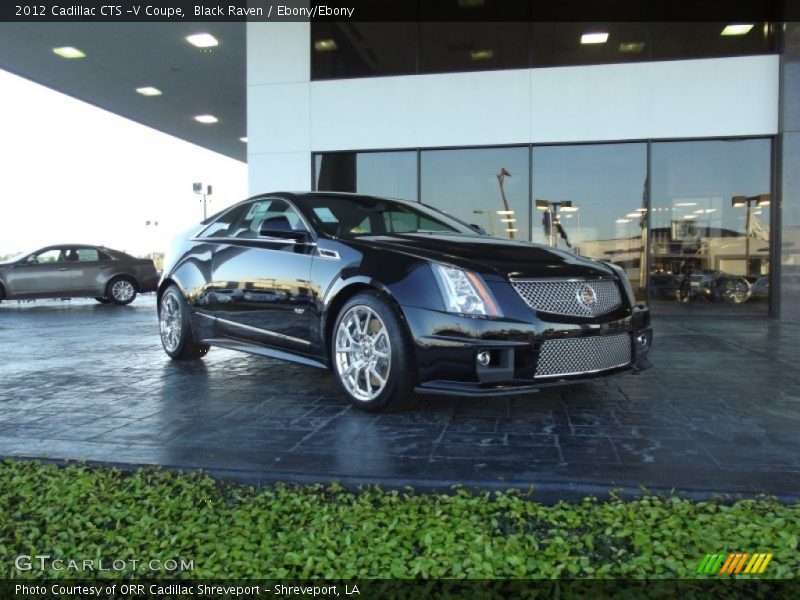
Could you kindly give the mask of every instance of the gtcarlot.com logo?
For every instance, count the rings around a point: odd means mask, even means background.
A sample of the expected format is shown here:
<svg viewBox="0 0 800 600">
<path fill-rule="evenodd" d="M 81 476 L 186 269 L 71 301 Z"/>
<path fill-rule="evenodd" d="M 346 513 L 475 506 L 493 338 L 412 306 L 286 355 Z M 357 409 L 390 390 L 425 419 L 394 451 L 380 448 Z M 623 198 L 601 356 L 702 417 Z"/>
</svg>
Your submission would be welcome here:
<svg viewBox="0 0 800 600">
<path fill-rule="evenodd" d="M 773 553 L 757 553 L 753 554 L 745 553 L 721 553 L 719 554 L 706 554 L 696 570 L 696 574 L 763 574 L 773 557 Z"/>
<path fill-rule="evenodd" d="M 107 559 L 103 558 L 93 559 L 60 558 L 49 555 L 18 555 L 14 561 L 14 568 L 19 571 L 56 571 L 89 572 L 118 571 L 140 572 L 144 571 L 159 572 L 194 571 L 194 559 L 175 558 L 159 559 L 145 559 L 127 558 Z"/>
</svg>

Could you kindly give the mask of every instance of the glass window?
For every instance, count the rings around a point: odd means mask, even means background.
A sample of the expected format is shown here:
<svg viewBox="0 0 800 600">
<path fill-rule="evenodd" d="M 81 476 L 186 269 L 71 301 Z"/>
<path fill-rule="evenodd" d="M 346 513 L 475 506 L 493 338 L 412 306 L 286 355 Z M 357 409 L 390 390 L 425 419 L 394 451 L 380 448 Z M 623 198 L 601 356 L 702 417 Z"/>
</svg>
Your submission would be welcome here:
<svg viewBox="0 0 800 600">
<path fill-rule="evenodd" d="M 425 22 L 420 24 L 420 73 L 456 72 L 485 70 L 524 68 L 529 67 L 529 27 L 526 21 L 518 22 Z"/>
<path fill-rule="evenodd" d="M 343 152 L 315 154 L 315 189 L 321 191 L 333 191 L 356 192 L 363 194 L 396 198 L 413 201 L 417 200 L 417 160 L 415 151 L 394 151 L 390 152 Z"/>
<path fill-rule="evenodd" d="M 532 24 L 532 66 L 543 67 L 644 61 L 649 59 L 649 24 L 640 22 L 612 23 L 591 22 L 547 23 L 538 22 Z"/>
<path fill-rule="evenodd" d="M 95 248 L 82 247 L 77 249 L 77 253 L 78 261 L 83 262 L 94 262 L 104 260 L 110 260 L 109 256 Z"/>
<path fill-rule="evenodd" d="M 261 227 L 266 223 L 270 223 L 279 228 L 289 228 L 295 231 L 302 231 L 306 230 L 303 220 L 287 202 L 281 199 L 266 199 L 253 202 L 246 205 L 247 210 L 229 230 L 227 237 L 246 238 L 253 238 L 258 237 Z"/>
<path fill-rule="evenodd" d="M 682 59 L 729 56 L 756 54 L 774 52 L 774 47 L 772 25 L 765 23 L 734 24 L 721 22 L 656 22 L 652 24 L 652 59 Z"/>
<path fill-rule="evenodd" d="M 311 30 L 312 79 L 326 79 L 408 74 L 415 73 L 417 66 L 417 23 L 348 23 L 312 22 Z"/>
<path fill-rule="evenodd" d="M 63 262 L 67 259 L 64 250 L 56 248 L 54 249 L 49 249 L 31 256 L 28 260 L 29 263 L 40 264 L 58 262 Z"/>
<path fill-rule="evenodd" d="M 528 204 L 529 182 L 528 147 L 523 147 L 494 148 L 422 151 L 421 156 L 421 201 L 453 215 L 465 222 L 478 225 L 491 235 L 509 239 L 528 239 Z"/>
<path fill-rule="evenodd" d="M 224 213 L 204 230 L 200 236 L 203 238 L 213 238 L 228 237 L 233 224 L 237 222 L 248 209 L 249 204 L 245 204 L 236 206 Z"/>
<path fill-rule="evenodd" d="M 416 203 L 405 203 L 388 199 L 365 196 L 337 196 L 322 194 L 317 194 L 302 199 L 300 206 L 315 225 L 330 235 L 349 236 L 365 234 L 400 233 L 455 233 L 471 235 L 478 235 L 476 231 L 455 219 L 432 208 Z"/>
<path fill-rule="evenodd" d="M 533 152 L 533 222 L 532 237 L 533 241 L 571 250 L 586 257 L 614 262 L 624 268 L 639 298 L 644 300 L 646 285 L 646 210 L 647 146 L 643 143 L 617 143 L 534 147 Z"/>
<path fill-rule="evenodd" d="M 652 178 L 651 237 L 652 267 L 651 299 L 655 310 L 660 313 L 706 309 L 719 313 L 724 311 L 767 313 L 771 239 L 770 224 L 771 142 L 767 139 L 749 140 L 669 142 L 658 142 L 652 144 Z"/>
</svg>

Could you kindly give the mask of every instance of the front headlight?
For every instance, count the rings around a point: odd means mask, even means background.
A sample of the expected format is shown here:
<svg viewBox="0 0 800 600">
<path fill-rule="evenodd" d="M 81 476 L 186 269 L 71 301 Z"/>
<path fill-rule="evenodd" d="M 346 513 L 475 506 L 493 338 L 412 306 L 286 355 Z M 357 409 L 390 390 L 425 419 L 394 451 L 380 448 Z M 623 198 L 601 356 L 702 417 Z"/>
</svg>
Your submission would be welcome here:
<svg viewBox="0 0 800 600">
<path fill-rule="evenodd" d="M 477 316 L 503 316 L 489 289 L 478 274 L 458 268 L 432 262 L 432 269 L 440 289 L 446 310 L 453 313 Z"/>
<path fill-rule="evenodd" d="M 615 263 L 608 261 L 602 261 L 609 266 L 615 271 L 619 278 L 628 297 L 631 306 L 636 304 L 635 294 L 631 283 L 624 269 Z"/>
</svg>

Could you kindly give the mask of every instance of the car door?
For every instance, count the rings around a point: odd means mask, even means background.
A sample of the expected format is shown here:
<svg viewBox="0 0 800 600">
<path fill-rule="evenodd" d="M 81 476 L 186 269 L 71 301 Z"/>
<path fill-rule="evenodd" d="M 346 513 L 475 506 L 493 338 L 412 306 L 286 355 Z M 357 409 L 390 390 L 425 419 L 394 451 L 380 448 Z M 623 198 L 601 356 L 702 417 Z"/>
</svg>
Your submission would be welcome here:
<svg viewBox="0 0 800 600">
<path fill-rule="evenodd" d="M 71 248 L 66 257 L 77 256 L 77 261 L 67 261 L 72 272 L 72 285 L 74 293 L 82 295 L 104 295 L 109 273 L 113 266 L 113 260 L 109 255 L 95 247 L 82 246 Z M 73 250 L 75 254 L 71 254 Z"/>
<path fill-rule="evenodd" d="M 222 238 L 212 238 L 215 244 L 212 260 L 212 275 L 208 298 L 217 321 L 218 330 L 227 336 L 270 346 L 302 352 L 310 350 L 309 327 L 312 304 L 312 291 L 309 284 L 312 260 L 312 246 L 285 239 L 259 235 L 263 221 L 279 221 L 297 231 L 308 231 L 308 226 L 298 212 L 285 200 L 279 198 L 258 199 L 246 205 L 237 222 L 231 224 Z"/>
<path fill-rule="evenodd" d="M 32 254 L 10 269 L 7 277 L 10 297 L 35 297 L 70 296 L 72 289 L 72 274 L 66 261 L 66 249 L 62 247 L 49 247 Z"/>
</svg>

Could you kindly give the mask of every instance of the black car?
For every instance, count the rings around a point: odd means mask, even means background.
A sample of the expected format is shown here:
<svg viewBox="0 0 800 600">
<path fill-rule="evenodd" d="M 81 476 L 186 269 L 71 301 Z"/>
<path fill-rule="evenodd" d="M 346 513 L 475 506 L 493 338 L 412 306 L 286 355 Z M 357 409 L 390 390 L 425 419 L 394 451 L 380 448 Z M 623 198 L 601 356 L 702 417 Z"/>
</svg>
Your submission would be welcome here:
<svg viewBox="0 0 800 600">
<path fill-rule="evenodd" d="M 174 359 L 201 359 L 213 345 L 332 369 L 345 393 L 357 407 L 369 410 L 400 407 L 417 392 L 479 397 L 532 392 L 544 386 L 573 383 L 649 367 L 648 354 L 652 338 L 648 308 L 635 305 L 631 286 L 621 268 L 541 245 L 489 237 L 446 213 L 422 204 L 361 195 L 323 192 L 315 193 L 276 193 L 253 197 L 207 219 L 175 241 L 159 287 L 158 306 L 161 337 L 165 352 Z"/>
</svg>

